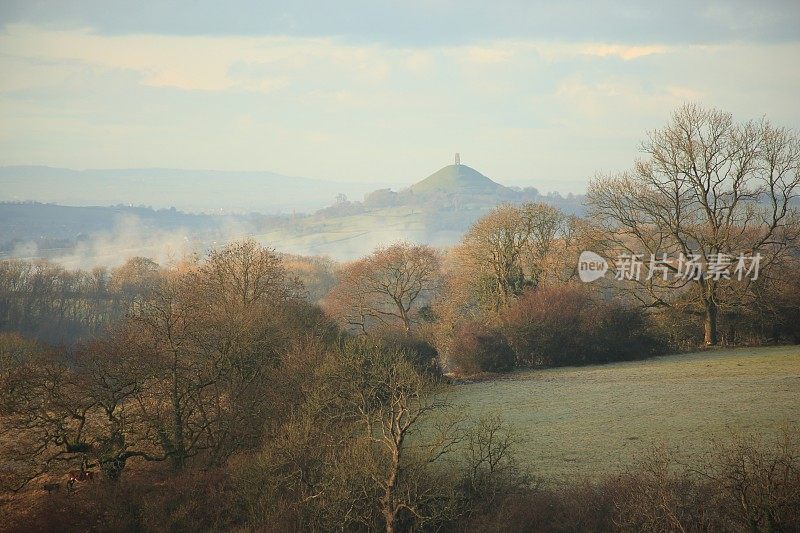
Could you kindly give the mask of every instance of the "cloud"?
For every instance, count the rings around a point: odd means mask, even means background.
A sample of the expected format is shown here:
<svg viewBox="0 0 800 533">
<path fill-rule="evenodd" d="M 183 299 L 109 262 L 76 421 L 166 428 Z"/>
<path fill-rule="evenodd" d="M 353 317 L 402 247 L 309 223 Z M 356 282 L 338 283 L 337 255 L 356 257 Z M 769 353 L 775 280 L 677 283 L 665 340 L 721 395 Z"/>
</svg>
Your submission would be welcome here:
<svg viewBox="0 0 800 533">
<path fill-rule="evenodd" d="M 659 45 L 635 45 L 603 44 L 590 44 L 581 46 L 581 53 L 592 56 L 604 57 L 615 56 L 627 60 L 635 59 L 655 54 L 660 54 L 667 53 L 669 49 L 667 46 Z"/>
<path fill-rule="evenodd" d="M 358 0 L 288 2 L 279 0 L 234 0 L 224 3 L 214 0 L 141 0 L 134 2 L 39 0 L 3 0 L 0 4 L 0 18 L 7 23 L 24 23 L 52 26 L 69 24 L 94 28 L 105 35 L 264 35 L 303 37 L 338 37 L 352 43 L 379 43 L 401 47 L 461 46 L 505 39 L 580 42 L 615 42 L 627 44 L 653 41 L 673 44 L 751 42 L 797 42 L 800 22 L 800 3 L 789 0 L 735 0 L 700 2 L 690 0 L 623 2 L 612 0 L 547 2 L 543 0 L 505 0 L 501 2 L 481 2 L 473 0 L 414 0 L 402 2 L 366 2 Z"/>
<path fill-rule="evenodd" d="M 480 64 L 495 64 L 508 62 L 515 54 L 515 46 L 508 43 L 494 46 L 468 46 L 463 52 L 470 62 Z"/>
<path fill-rule="evenodd" d="M 102 35 L 88 29 L 58 30 L 18 24 L 7 26 L 0 36 L 0 46 L 6 58 L 3 70 L 13 70 L 15 61 L 26 60 L 31 64 L 84 65 L 111 70 L 136 72 L 142 85 L 200 91 L 236 91 L 269 92 L 288 87 L 296 74 L 306 71 L 325 73 L 337 72 L 340 76 L 365 81 L 380 81 L 386 77 L 388 68 L 380 52 L 372 48 L 341 44 L 326 38 L 230 37 L 165 36 L 161 35 Z"/>
<path fill-rule="evenodd" d="M 95 30 L 10 24 L 0 30 L 0 164 L 44 164 L 77 168 L 162 167 L 271 170 L 284 174 L 346 181 L 412 183 L 448 161 L 457 150 L 491 177 L 537 186 L 539 179 L 574 183 L 602 168 L 625 168 L 635 156 L 637 142 L 646 131 L 661 126 L 675 106 L 688 99 L 727 109 L 743 119 L 765 115 L 785 126 L 800 127 L 800 111 L 795 102 L 800 86 L 800 71 L 790 68 L 800 53 L 800 44 L 705 44 L 620 40 L 504 38 L 420 46 L 383 42 L 358 42 L 341 37 L 254 35 L 170 35 L 151 33 L 101 33 Z"/>
<path fill-rule="evenodd" d="M 401 69 L 419 74 L 429 74 L 437 64 L 437 57 L 455 59 L 475 69 L 529 63 L 539 56 L 552 61 L 581 55 L 599 57 L 617 57 L 627 60 L 668 52 L 668 48 L 660 45 L 580 44 L 525 41 L 499 41 L 486 44 L 423 50 L 372 45 L 347 44 L 333 38 L 164 36 L 160 35 L 103 35 L 86 28 L 65 30 L 18 24 L 7 25 L 0 35 L 0 47 L 4 52 L 1 69 L 18 75 L 5 77 L 2 88 L 11 90 L 34 86 L 50 76 L 50 81 L 61 83 L 69 76 L 69 68 L 95 68 L 136 73 L 142 86 L 170 88 L 193 91 L 243 91 L 263 93 L 295 89 L 305 81 L 314 80 L 323 85 L 350 83 L 377 84 L 388 82 L 395 70 Z"/>
<path fill-rule="evenodd" d="M 106 69 L 135 71 L 144 85 L 165 86 L 169 83 L 181 88 L 220 90 L 230 86 L 223 77 L 225 73 L 218 61 L 202 61 L 197 57 L 191 61 L 186 61 L 184 46 L 177 47 L 181 40 L 171 38 L 149 39 L 138 37 L 105 37 L 92 33 L 89 29 L 73 30 L 54 30 L 22 25 L 8 25 L 0 36 L 0 46 L 5 52 L 3 70 L 17 70 L 7 62 L 12 60 L 18 63 L 26 60 L 34 66 L 47 62 L 75 69 L 86 65 Z"/>
</svg>

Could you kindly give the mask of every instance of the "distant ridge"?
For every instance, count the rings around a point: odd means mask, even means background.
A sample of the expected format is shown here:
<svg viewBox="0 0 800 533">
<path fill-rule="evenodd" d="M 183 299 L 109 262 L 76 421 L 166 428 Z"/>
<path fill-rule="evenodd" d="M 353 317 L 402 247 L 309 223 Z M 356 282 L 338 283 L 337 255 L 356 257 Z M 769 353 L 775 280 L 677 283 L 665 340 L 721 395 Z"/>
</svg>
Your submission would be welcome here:
<svg viewBox="0 0 800 533">
<path fill-rule="evenodd" d="M 411 191 L 416 194 L 440 193 L 498 194 L 509 191 L 509 189 L 495 182 L 471 167 L 462 164 L 446 166 L 419 182 L 411 186 Z"/>
<path fill-rule="evenodd" d="M 227 171 L 156 168 L 92 169 L 78 170 L 41 166 L 0 166 L 0 201 L 35 201 L 76 206 L 99 205 L 141 205 L 159 208 L 175 207 L 183 211 L 206 212 L 244 212 L 255 211 L 267 213 L 302 211 L 313 211 L 330 205 L 340 193 L 352 198 L 358 198 L 370 191 L 375 183 L 359 182 L 336 182 L 300 177 L 293 177 L 266 171 Z"/>
</svg>

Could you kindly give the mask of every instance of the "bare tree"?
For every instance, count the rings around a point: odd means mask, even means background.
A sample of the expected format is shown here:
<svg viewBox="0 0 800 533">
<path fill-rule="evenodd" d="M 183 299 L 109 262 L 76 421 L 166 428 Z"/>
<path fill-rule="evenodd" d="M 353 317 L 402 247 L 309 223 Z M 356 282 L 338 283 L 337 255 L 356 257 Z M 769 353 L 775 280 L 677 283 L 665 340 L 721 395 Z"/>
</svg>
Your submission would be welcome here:
<svg viewBox="0 0 800 533">
<path fill-rule="evenodd" d="M 136 405 L 142 419 L 150 423 L 150 431 L 175 469 L 181 469 L 189 458 L 202 453 L 212 462 L 221 462 L 237 449 L 257 444 L 265 421 L 273 412 L 265 398 L 269 396 L 271 372 L 294 332 L 291 321 L 298 305 L 301 288 L 285 271 L 277 254 L 251 241 L 242 241 L 211 252 L 206 258 L 179 271 L 169 272 L 130 318 L 131 325 L 137 330 L 141 364 L 151 369 L 152 380 L 137 395 Z"/>
<path fill-rule="evenodd" d="M 480 495 L 491 503 L 495 503 L 513 485 L 521 486 L 528 481 L 520 471 L 514 456 L 514 447 L 518 445 L 518 438 L 515 432 L 500 415 L 495 415 L 479 418 L 465 433 L 466 477 L 472 497 Z"/>
<path fill-rule="evenodd" d="M 71 270 L 43 261 L 30 262 L 14 260 L 0 261 L 0 330 L 12 330 L 53 343 L 70 342 L 100 334 L 104 328 L 123 315 L 119 305 L 120 295 L 111 289 L 109 273 L 103 268 L 96 268 L 91 271 Z"/>
<path fill-rule="evenodd" d="M 465 235 L 455 252 L 457 279 L 463 282 L 463 293 L 469 297 L 476 297 L 488 308 L 498 310 L 504 307 L 527 287 L 534 287 L 544 280 L 549 269 L 558 270 L 553 257 L 570 244 L 576 223 L 556 208 L 544 204 L 527 203 L 519 206 L 506 204 L 498 207 L 489 214 L 476 222 Z"/>
<path fill-rule="evenodd" d="M 417 321 L 420 308 L 429 301 L 439 286 L 440 278 L 440 259 L 438 253 L 429 246 L 401 243 L 375 250 L 370 256 L 345 266 L 341 272 L 339 282 L 326 299 L 325 306 L 328 311 L 347 325 L 358 328 L 365 334 L 371 325 L 377 324 L 402 327 L 408 333 Z"/>
<path fill-rule="evenodd" d="M 133 457 L 159 461 L 167 458 L 148 437 L 138 411 L 132 403 L 136 395 L 147 383 L 147 372 L 139 366 L 140 360 L 128 347 L 127 338 L 121 335 L 86 345 L 74 353 L 60 352 L 28 356 L 25 362 L 0 376 L 2 387 L 0 417 L 4 431 L 13 432 L 13 439 L 1 438 L 5 445 L 0 452 L 6 462 L 16 465 L 9 477 L 17 489 L 44 473 L 59 475 L 79 465 L 81 469 L 96 466 L 110 479 L 116 479 L 122 471 L 127 460 Z"/>
<path fill-rule="evenodd" d="M 109 285 L 110 290 L 116 297 L 124 312 L 134 312 L 159 284 L 160 268 L 158 264 L 148 258 L 138 257 L 131 257 L 124 264 L 112 270 Z"/>
<path fill-rule="evenodd" d="M 91 449 L 92 413 L 96 402 L 85 389 L 82 374 L 53 359 L 51 355 L 42 354 L 6 372 L 0 385 L 0 427 L 2 431 L 0 437 L 2 462 L 10 467 L 4 481 L 6 489 L 17 490 L 45 472 L 63 470 L 63 466 L 80 461 Z"/>
<path fill-rule="evenodd" d="M 798 237 L 798 220 L 795 200 L 800 182 L 800 141 L 793 131 L 773 126 L 766 120 L 736 123 L 731 114 L 688 104 L 679 108 L 665 128 L 651 133 L 641 146 L 644 156 L 630 172 L 593 179 L 587 196 L 591 218 L 607 231 L 615 250 L 647 257 L 680 256 L 697 259 L 704 266 L 741 255 L 761 255 L 759 284 L 768 280 L 771 267 L 776 265 Z M 679 295 L 685 296 L 691 289 L 692 299 L 704 309 L 704 341 L 710 345 L 718 343 L 717 325 L 719 309 L 749 303 L 750 277 L 737 285 L 733 280 L 707 274 L 693 277 L 654 275 L 629 285 L 633 294 L 648 306 L 674 305 Z M 678 261 L 667 261 L 662 264 L 669 272 L 676 273 L 682 267 Z"/>
<path fill-rule="evenodd" d="M 436 488 L 422 482 L 425 468 L 451 452 L 464 436 L 457 430 L 462 418 L 453 415 L 449 401 L 437 391 L 434 384 L 414 371 L 402 352 L 364 344 L 352 344 L 342 355 L 342 361 L 333 375 L 340 387 L 333 409 L 334 416 L 346 415 L 359 430 L 360 438 L 366 441 L 371 459 L 362 466 L 370 470 L 369 476 L 377 487 L 377 502 L 387 533 L 395 531 L 402 513 L 420 525 L 434 519 L 433 514 L 445 511 L 424 505 L 436 492 Z M 421 435 L 419 430 L 425 421 L 428 435 Z M 436 416 L 445 411 L 451 416 Z M 413 434 L 417 440 L 413 443 L 409 441 Z"/>
<path fill-rule="evenodd" d="M 463 436 L 460 426 L 464 419 L 453 409 L 437 383 L 416 372 L 404 352 L 367 336 L 348 340 L 334 350 L 326 349 L 323 363 L 303 383 L 308 393 L 291 418 L 266 442 L 255 467 L 246 467 L 253 493 L 248 497 L 259 511 L 256 520 L 274 524 L 275 518 L 290 515 L 292 524 L 308 530 L 396 530 L 400 528 L 438 528 L 456 513 L 459 502 L 453 480 L 447 478 L 447 466 L 432 464 L 453 452 Z"/>
</svg>

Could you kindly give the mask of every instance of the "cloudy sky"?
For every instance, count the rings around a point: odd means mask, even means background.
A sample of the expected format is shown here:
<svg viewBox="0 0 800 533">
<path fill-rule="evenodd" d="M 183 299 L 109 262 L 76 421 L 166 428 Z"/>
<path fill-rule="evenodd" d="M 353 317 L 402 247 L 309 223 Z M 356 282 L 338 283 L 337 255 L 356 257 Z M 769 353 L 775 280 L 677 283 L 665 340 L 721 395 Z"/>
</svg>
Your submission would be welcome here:
<svg viewBox="0 0 800 533">
<path fill-rule="evenodd" d="M 637 145 L 647 131 L 664 125 L 674 107 L 688 100 L 722 108 L 742 119 L 766 116 L 778 124 L 800 129 L 800 2 L 572 2 L 438 0 L 420 1 L 217 1 L 129 2 L 60 0 L 1 0 L 0 5 L 0 165 L 32 164 L 79 168 L 162 167 L 232 170 L 265 170 L 324 179 L 408 184 L 450 162 L 453 152 L 461 151 L 463 162 L 506 184 L 532 184 L 545 190 L 580 191 L 593 173 L 626 168 L 637 155 Z"/>
</svg>

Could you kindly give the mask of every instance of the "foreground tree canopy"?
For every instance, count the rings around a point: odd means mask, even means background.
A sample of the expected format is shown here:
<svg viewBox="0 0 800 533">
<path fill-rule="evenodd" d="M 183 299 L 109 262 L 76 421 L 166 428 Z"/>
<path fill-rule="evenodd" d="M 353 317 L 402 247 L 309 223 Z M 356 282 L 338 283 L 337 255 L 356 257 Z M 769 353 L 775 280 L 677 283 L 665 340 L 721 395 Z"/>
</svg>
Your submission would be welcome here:
<svg viewBox="0 0 800 533">
<path fill-rule="evenodd" d="M 332 330 L 322 315 L 302 299 L 300 286 L 284 269 L 278 255 L 247 240 L 213 252 L 200 262 L 184 264 L 157 277 L 138 298 L 125 320 L 104 336 L 65 353 L 43 349 L 18 363 L 3 368 L 0 395 L 4 431 L 15 431 L 15 439 L 3 442 L 5 455 L 19 467 L 5 481 L 14 487 L 65 464 L 95 464 L 110 478 L 117 478 L 130 457 L 169 462 L 176 471 L 184 468 L 187 460 L 198 455 L 211 464 L 223 463 L 233 452 L 258 444 L 266 423 L 282 417 L 269 399 L 285 394 L 280 361 L 294 344 L 324 337 Z"/>
</svg>

